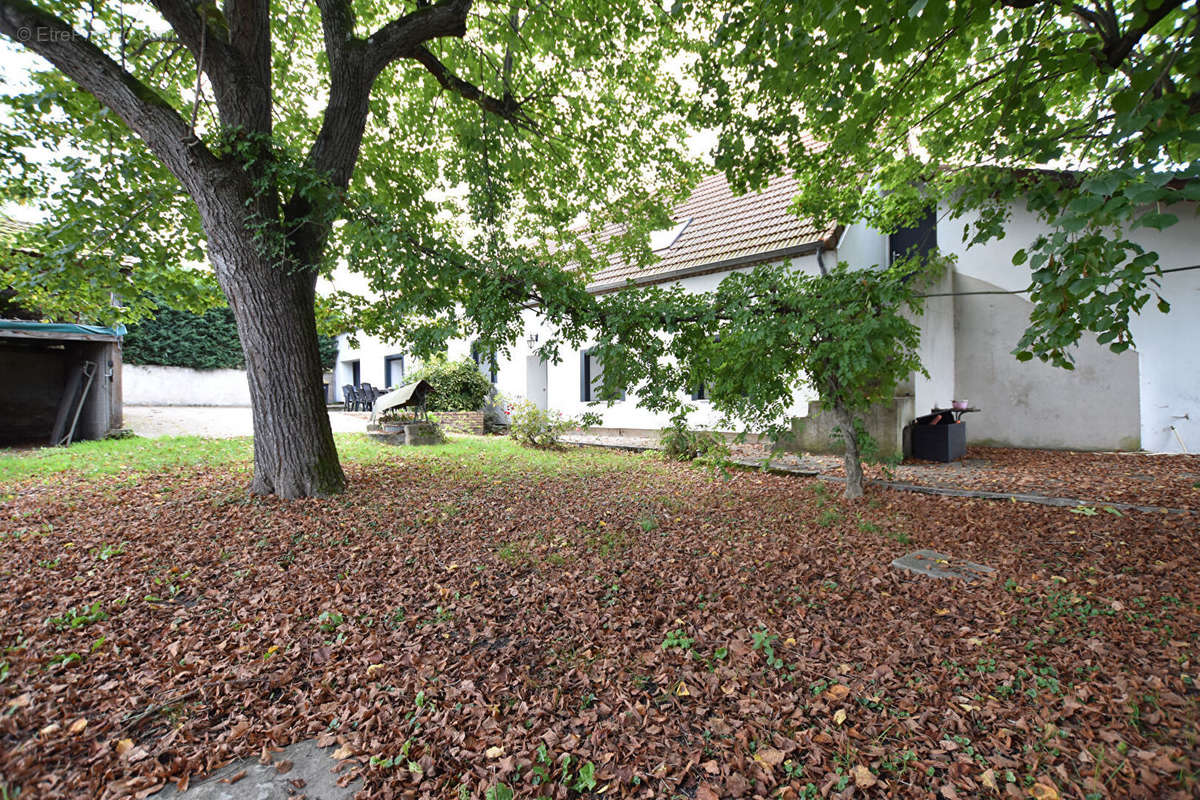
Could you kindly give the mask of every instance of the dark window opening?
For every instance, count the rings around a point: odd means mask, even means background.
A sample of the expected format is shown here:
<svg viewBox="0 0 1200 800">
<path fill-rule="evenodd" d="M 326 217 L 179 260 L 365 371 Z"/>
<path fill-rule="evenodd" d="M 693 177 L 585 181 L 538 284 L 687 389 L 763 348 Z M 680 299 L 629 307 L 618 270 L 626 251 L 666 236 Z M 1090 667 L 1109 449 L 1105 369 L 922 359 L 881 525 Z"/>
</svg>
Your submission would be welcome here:
<svg viewBox="0 0 1200 800">
<path fill-rule="evenodd" d="M 405 374 L 405 357 L 402 353 L 385 357 L 385 387 L 391 387 L 402 382 Z"/>
<path fill-rule="evenodd" d="M 600 398 L 600 393 L 603 387 L 603 365 L 597 355 L 591 350 L 581 351 L 581 401 L 586 402 L 608 398 Z M 627 397 L 625 390 L 620 390 L 614 400 L 623 400 Z"/>
<path fill-rule="evenodd" d="M 905 256 L 914 255 L 926 256 L 937 248 L 937 221 L 936 206 L 931 206 L 920 220 L 912 227 L 901 228 L 889 236 L 889 244 L 890 262 L 894 263 Z"/>
</svg>

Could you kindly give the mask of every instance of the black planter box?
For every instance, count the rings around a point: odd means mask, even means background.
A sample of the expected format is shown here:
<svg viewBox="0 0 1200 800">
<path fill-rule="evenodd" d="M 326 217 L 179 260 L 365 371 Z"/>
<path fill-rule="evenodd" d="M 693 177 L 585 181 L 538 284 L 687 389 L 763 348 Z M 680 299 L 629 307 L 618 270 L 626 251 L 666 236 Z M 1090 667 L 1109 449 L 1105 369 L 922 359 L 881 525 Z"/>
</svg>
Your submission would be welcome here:
<svg viewBox="0 0 1200 800">
<path fill-rule="evenodd" d="M 960 459 L 965 455 L 966 441 L 966 422 L 953 422 L 952 414 L 942 414 L 937 424 L 928 424 L 937 414 L 918 418 L 914 423 L 911 430 L 911 448 L 913 458 L 942 462 L 950 462 Z"/>
</svg>

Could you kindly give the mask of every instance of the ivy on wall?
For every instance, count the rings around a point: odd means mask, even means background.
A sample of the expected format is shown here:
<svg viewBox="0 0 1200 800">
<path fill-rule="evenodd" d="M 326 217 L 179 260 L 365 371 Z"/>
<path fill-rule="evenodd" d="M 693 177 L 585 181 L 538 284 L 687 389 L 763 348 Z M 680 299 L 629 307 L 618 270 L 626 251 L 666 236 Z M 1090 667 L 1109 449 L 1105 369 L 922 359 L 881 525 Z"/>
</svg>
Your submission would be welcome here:
<svg viewBox="0 0 1200 800">
<path fill-rule="evenodd" d="M 160 306 L 155 316 L 129 326 L 124 340 L 123 359 L 126 364 L 176 366 L 197 369 L 244 369 L 244 361 L 232 312 L 228 307 L 213 308 L 201 315 Z M 324 369 L 332 369 L 337 353 L 336 337 L 319 335 L 321 361 Z"/>
</svg>

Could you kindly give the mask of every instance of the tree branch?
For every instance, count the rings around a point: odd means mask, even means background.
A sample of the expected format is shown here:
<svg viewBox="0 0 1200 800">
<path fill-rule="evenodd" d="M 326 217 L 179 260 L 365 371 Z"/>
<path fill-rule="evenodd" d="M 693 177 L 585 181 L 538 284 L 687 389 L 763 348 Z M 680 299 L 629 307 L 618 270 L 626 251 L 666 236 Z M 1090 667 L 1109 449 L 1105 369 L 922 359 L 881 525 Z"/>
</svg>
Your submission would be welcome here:
<svg viewBox="0 0 1200 800">
<path fill-rule="evenodd" d="M 41 56 L 118 115 L 133 132 L 139 136 L 193 195 L 201 188 L 197 179 L 201 172 L 218 164 L 217 160 L 204 144 L 193 136 L 185 119 L 152 89 L 141 82 L 64 21 L 24 0 L 0 0 L 0 32 Z"/>
<path fill-rule="evenodd" d="M 271 13 L 269 0 L 226 0 L 225 15 L 229 28 L 229 43 L 248 74 L 242 76 L 240 97 L 227 98 L 226 106 L 238 109 L 240 124 L 252 130 L 266 132 L 271 131 L 273 101 L 272 92 Z"/>
<path fill-rule="evenodd" d="M 354 18 L 349 0 L 316 0 L 320 11 L 326 52 L 330 66 L 330 98 L 323 114 L 321 126 L 306 159 L 306 167 L 327 177 L 334 189 L 342 192 L 348 187 L 359 153 L 369 111 L 369 97 L 375 75 L 365 71 L 363 43 L 353 36 Z M 315 209 L 311 200 L 302 195 L 298 186 L 283 208 L 293 257 L 300 265 L 314 265 L 329 236 L 329 226 L 313 220 Z"/>
<path fill-rule="evenodd" d="M 230 44 L 230 28 L 244 29 L 250 20 L 240 20 L 232 27 L 212 3 L 199 6 L 189 0 L 153 0 L 154 5 L 191 53 L 198 69 L 208 76 L 212 84 L 220 118 L 225 125 L 259 131 L 270 130 L 269 51 L 264 59 L 257 55 L 265 63 L 267 84 L 263 84 L 263 66 L 249 61 Z M 253 21 L 255 15 L 248 9 L 238 9 Z"/>
<path fill-rule="evenodd" d="M 488 94 L 474 85 L 460 78 L 452 72 L 426 48 L 420 47 L 410 56 L 419 63 L 446 89 L 474 103 L 484 110 L 506 120 L 515 126 L 524 128 L 531 131 L 536 131 L 536 127 L 530 118 L 523 112 L 520 104 L 507 90 L 501 99 Z"/>
<path fill-rule="evenodd" d="M 466 33 L 466 22 L 473 0 L 443 0 L 432 5 L 424 6 L 384 26 L 367 39 L 369 72 L 373 77 L 389 64 L 401 58 L 409 58 L 429 40 L 446 37 L 462 38 Z"/>
<path fill-rule="evenodd" d="M 1143 7 L 1134 17 L 1136 21 L 1143 13 L 1145 17 L 1140 25 L 1131 28 L 1118 38 L 1105 37 L 1105 44 L 1101 63 L 1116 70 L 1124 62 L 1144 35 L 1183 4 L 1185 0 L 1162 0 L 1161 4 L 1154 8 Z"/>
<path fill-rule="evenodd" d="M 533 130 L 533 125 L 521 111 L 520 104 L 506 92 L 505 98 L 495 98 L 456 76 L 423 45 L 432 39 L 464 36 L 472 0 L 446 0 L 421 7 L 383 26 L 365 41 L 355 37 L 353 8 L 349 0 L 317 0 L 321 15 L 325 46 L 330 65 L 330 100 L 323 116 L 322 125 L 307 158 L 308 167 L 327 176 L 334 188 L 343 191 L 349 186 L 365 129 L 372 84 L 382 70 L 395 60 L 408 57 L 423 65 L 446 88 L 518 126 Z M 297 193 L 288 200 L 284 210 L 297 260 L 307 265 L 321 250 L 328 235 L 328 227 L 308 222 L 314 211 L 310 202 Z"/>
</svg>

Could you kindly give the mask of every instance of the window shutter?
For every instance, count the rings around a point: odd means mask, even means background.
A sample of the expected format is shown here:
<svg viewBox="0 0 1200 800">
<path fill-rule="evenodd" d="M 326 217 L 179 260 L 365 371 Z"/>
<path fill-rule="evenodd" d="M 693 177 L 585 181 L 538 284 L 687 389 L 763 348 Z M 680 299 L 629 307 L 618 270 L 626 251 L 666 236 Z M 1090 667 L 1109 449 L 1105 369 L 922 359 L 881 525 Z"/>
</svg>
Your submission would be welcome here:
<svg viewBox="0 0 1200 800">
<path fill-rule="evenodd" d="M 585 350 L 580 352 L 581 362 L 580 372 L 581 378 L 581 401 L 586 402 L 591 401 L 590 355 L 589 351 Z"/>
</svg>

